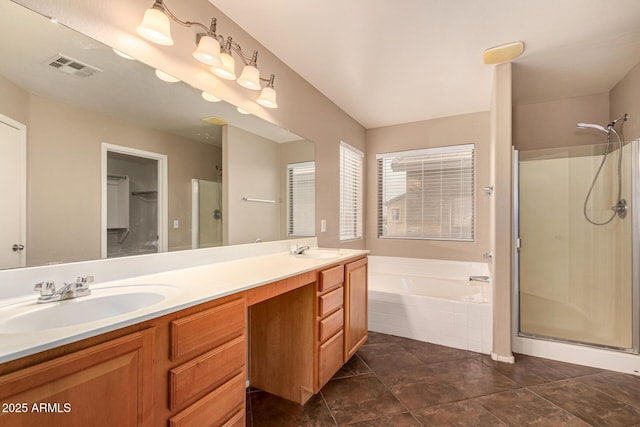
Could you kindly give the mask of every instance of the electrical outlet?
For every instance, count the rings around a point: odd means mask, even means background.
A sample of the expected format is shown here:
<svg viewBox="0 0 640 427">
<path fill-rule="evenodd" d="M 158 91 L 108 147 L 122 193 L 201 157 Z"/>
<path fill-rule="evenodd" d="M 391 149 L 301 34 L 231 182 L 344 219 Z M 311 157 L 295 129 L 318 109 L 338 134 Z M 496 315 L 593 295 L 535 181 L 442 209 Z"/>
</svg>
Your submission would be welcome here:
<svg viewBox="0 0 640 427">
<path fill-rule="evenodd" d="M 177 220 L 173 220 L 173 227 L 174 229 L 178 229 L 179 227 L 179 220 L 175 219 Z"/>
<path fill-rule="evenodd" d="M 323 219 L 321 221 L 321 232 L 324 233 L 326 232 L 326 221 L 327 220 Z"/>
</svg>

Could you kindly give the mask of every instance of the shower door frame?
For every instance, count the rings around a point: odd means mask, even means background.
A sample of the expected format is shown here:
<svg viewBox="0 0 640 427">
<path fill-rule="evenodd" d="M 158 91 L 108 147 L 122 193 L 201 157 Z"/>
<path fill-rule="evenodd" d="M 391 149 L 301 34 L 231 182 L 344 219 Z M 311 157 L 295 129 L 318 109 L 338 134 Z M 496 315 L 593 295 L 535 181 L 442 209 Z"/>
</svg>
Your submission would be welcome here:
<svg viewBox="0 0 640 427">
<path fill-rule="evenodd" d="M 631 146 L 631 191 L 632 199 L 631 203 L 632 209 L 632 284 L 632 347 L 626 348 L 612 347 L 589 343 L 566 340 L 559 338 L 523 333 L 520 327 L 520 249 L 521 245 L 520 232 L 520 173 L 519 150 L 512 148 L 512 190 L 513 228 L 512 232 L 513 240 L 512 270 L 513 274 L 512 312 L 513 338 L 520 338 L 547 341 L 557 343 L 587 347 L 601 350 L 614 351 L 636 355 L 640 354 L 640 221 L 640 165 L 640 138 L 630 142 Z"/>
</svg>

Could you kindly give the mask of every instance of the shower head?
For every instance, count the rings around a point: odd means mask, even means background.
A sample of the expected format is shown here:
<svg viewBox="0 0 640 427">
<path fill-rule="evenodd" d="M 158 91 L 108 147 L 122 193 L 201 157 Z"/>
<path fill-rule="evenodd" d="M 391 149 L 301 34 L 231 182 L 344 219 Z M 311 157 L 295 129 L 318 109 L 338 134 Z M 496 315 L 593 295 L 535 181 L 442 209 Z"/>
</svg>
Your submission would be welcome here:
<svg viewBox="0 0 640 427">
<path fill-rule="evenodd" d="M 610 130 L 600 125 L 596 124 L 578 123 L 577 126 L 578 128 L 585 129 L 590 128 L 598 130 L 608 134 Z"/>
</svg>

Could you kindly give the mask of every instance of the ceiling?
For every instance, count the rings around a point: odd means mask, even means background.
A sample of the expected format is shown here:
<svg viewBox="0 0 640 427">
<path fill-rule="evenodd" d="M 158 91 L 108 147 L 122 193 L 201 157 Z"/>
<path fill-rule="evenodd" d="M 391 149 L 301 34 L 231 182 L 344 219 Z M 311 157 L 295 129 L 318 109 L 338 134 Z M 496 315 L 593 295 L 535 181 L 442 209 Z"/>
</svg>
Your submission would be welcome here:
<svg viewBox="0 0 640 427">
<path fill-rule="evenodd" d="M 516 41 L 525 42 L 525 53 L 515 61 L 513 87 L 515 104 L 526 104 L 609 91 L 640 59 L 640 0 L 290 0 L 208 0 L 364 127 L 370 128 L 480 111 L 489 110 L 494 66 L 481 63 L 484 49 Z"/>
</svg>

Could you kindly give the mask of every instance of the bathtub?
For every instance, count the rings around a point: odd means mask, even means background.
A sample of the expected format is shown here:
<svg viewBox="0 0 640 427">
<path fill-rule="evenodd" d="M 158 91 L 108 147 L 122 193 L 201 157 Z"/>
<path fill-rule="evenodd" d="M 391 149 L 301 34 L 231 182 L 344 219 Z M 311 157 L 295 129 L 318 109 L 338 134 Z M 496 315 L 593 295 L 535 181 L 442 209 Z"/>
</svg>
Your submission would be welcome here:
<svg viewBox="0 0 640 427">
<path fill-rule="evenodd" d="M 369 256 L 369 290 L 368 294 L 369 330 L 482 353 L 490 354 L 492 349 L 492 324 L 491 283 L 469 282 L 469 276 L 489 276 L 488 266 L 484 263 L 477 263 L 393 257 Z"/>
</svg>

